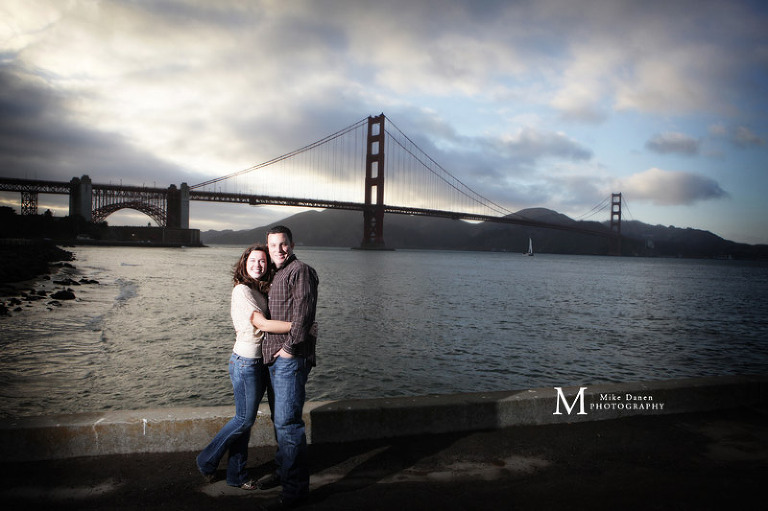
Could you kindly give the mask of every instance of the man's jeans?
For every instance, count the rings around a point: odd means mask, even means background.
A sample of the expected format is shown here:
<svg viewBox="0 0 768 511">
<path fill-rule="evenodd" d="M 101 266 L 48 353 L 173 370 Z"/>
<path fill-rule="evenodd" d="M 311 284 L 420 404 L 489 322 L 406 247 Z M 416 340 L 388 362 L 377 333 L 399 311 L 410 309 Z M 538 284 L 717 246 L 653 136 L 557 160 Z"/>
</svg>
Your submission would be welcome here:
<svg viewBox="0 0 768 511">
<path fill-rule="evenodd" d="M 278 357 L 269 369 L 274 395 L 274 422 L 278 448 L 275 460 L 282 485 L 283 499 L 289 502 L 306 496 L 309 491 L 309 472 L 307 456 L 307 446 L 305 432 L 305 424 L 302 418 L 303 407 L 305 400 L 305 387 L 311 367 L 310 363 L 303 357 L 288 358 Z"/>
<path fill-rule="evenodd" d="M 233 387 L 235 402 L 235 415 L 217 434 L 210 443 L 197 457 L 198 468 L 204 474 L 212 474 L 217 470 L 220 460 L 228 450 L 229 454 L 226 479 L 228 486 L 240 486 L 249 479 L 246 467 L 251 429 L 257 415 L 259 404 L 269 384 L 267 371 L 261 359 L 246 358 L 233 353 L 229 361 L 229 372 Z"/>
</svg>

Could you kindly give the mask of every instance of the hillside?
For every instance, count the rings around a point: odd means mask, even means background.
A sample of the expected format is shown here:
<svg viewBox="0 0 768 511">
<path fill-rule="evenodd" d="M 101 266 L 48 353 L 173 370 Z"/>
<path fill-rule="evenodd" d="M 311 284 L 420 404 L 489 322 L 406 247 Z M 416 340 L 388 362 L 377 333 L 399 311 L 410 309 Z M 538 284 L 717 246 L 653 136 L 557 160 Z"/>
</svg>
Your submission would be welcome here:
<svg viewBox="0 0 768 511">
<path fill-rule="evenodd" d="M 529 236 L 533 239 L 535 253 L 590 255 L 606 255 L 610 252 L 608 238 L 562 230 L 538 228 L 492 222 L 474 223 L 448 219 L 399 215 L 386 215 L 384 222 L 386 247 L 394 249 L 476 250 L 520 252 L 527 250 Z M 635 221 L 625 221 L 622 225 L 623 242 L 621 254 L 631 256 L 757 259 L 768 259 L 768 246 L 739 244 L 725 240 L 707 231 L 650 225 Z M 359 247 L 362 237 L 362 213 L 338 210 L 300 212 L 279 222 L 293 229 L 296 245 L 336 247 Z M 200 234 L 203 243 L 248 245 L 254 242 L 264 242 L 268 225 L 248 230 L 207 231 Z M 567 216 L 545 208 L 532 208 L 519 211 L 514 216 L 544 222 L 608 231 L 608 223 L 575 221 Z"/>
</svg>

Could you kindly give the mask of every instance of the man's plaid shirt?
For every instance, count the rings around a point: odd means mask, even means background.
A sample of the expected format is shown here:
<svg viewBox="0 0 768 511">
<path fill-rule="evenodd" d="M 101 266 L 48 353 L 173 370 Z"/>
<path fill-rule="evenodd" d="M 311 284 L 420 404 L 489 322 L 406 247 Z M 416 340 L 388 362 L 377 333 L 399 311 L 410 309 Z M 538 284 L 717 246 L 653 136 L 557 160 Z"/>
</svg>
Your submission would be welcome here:
<svg viewBox="0 0 768 511">
<path fill-rule="evenodd" d="M 315 321 L 319 279 L 316 272 L 313 268 L 298 260 L 295 255 L 291 255 L 282 267 L 275 274 L 269 293 L 269 311 L 271 319 L 292 322 L 291 332 L 284 334 L 267 333 L 262 343 L 263 363 L 268 364 L 273 362 L 278 351 L 282 348 L 291 355 L 305 357 L 315 366 L 316 330 L 312 328 Z"/>
</svg>

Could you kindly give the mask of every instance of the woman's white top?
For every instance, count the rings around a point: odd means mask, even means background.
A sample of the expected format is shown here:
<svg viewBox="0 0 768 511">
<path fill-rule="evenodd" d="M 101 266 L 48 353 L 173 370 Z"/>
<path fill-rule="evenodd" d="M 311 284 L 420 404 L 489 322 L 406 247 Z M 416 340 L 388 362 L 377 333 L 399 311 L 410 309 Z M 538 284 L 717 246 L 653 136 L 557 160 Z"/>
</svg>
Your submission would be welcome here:
<svg viewBox="0 0 768 511">
<path fill-rule="evenodd" d="M 238 284 L 232 289 L 231 306 L 231 315 L 236 335 L 236 341 L 233 350 L 237 355 L 248 358 L 262 358 L 262 352 L 261 347 L 264 333 L 252 325 L 251 320 L 251 316 L 254 311 L 258 311 L 263 312 L 259 306 L 256 298 L 254 294 L 260 292 L 242 284 Z"/>
</svg>

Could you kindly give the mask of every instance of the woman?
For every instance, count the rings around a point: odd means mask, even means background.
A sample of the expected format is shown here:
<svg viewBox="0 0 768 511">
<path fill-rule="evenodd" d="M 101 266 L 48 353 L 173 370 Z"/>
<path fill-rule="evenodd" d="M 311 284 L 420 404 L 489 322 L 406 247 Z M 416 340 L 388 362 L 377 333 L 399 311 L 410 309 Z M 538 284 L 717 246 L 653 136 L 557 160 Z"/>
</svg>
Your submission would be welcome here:
<svg viewBox="0 0 768 511">
<path fill-rule="evenodd" d="M 236 334 L 236 341 L 229 362 L 229 372 L 235 397 L 235 415 L 217 434 L 210 443 L 197 457 L 198 468 L 207 482 L 213 482 L 220 461 L 227 450 L 229 454 L 226 477 L 226 484 L 248 490 L 256 489 L 256 483 L 248 477 L 246 466 L 251 428 L 255 421 L 261 400 L 270 383 L 267 367 L 262 363 L 261 344 L 265 331 L 284 334 L 290 330 L 290 323 L 270 320 L 261 321 L 262 330 L 255 328 L 250 320 L 254 312 L 267 312 L 267 294 L 274 271 L 270 261 L 267 248 L 261 245 L 253 245 L 244 251 L 234 268 L 233 281 L 234 285 L 231 297 L 231 315 Z"/>
</svg>

